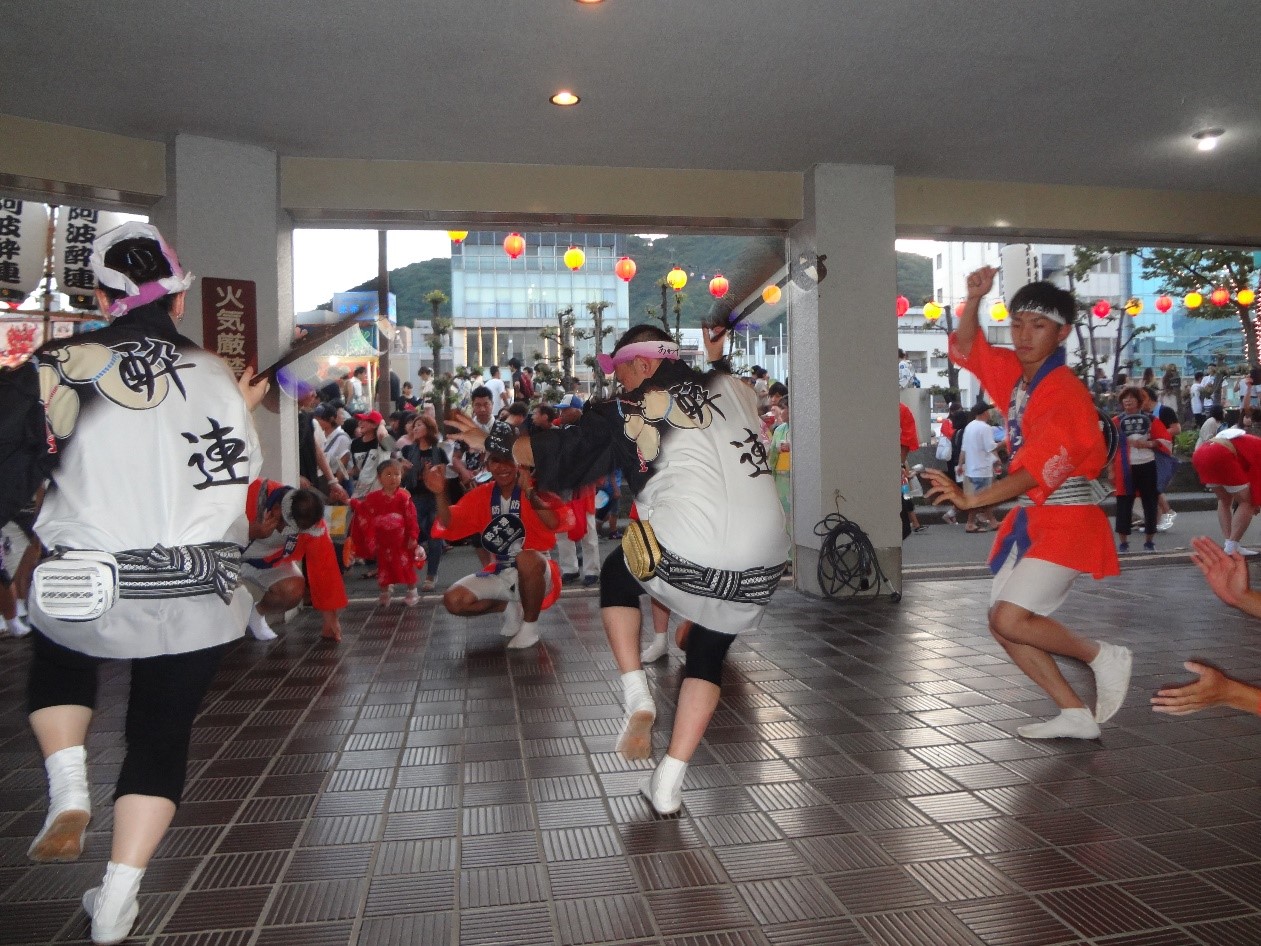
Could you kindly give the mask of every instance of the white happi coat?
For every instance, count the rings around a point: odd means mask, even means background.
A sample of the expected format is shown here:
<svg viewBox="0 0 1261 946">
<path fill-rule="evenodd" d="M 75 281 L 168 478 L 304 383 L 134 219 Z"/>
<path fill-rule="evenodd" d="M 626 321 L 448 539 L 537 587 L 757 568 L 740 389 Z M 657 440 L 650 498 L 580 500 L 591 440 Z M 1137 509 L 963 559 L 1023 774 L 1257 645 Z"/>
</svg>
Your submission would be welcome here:
<svg viewBox="0 0 1261 946">
<path fill-rule="evenodd" d="M 152 305 L 137 309 L 102 330 L 44 347 L 37 355 L 41 399 L 59 457 L 35 529 L 45 547 L 117 551 L 228 541 L 244 546 L 248 542 L 244 512 L 248 485 L 261 469 L 261 453 L 248 409 L 226 363 L 176 333 L 169 317 Z M 84 623 L 52 619 L 30 601 L 31 621 L 46 637 L 68 648 L 96 657 L 135 658 L 200 650 L 241 637 L 250 609 L 250 594 L 238 585 L 229 604 L 214 594 L 154 600 L 120 599 L 101 617 Z"/>
</svg>

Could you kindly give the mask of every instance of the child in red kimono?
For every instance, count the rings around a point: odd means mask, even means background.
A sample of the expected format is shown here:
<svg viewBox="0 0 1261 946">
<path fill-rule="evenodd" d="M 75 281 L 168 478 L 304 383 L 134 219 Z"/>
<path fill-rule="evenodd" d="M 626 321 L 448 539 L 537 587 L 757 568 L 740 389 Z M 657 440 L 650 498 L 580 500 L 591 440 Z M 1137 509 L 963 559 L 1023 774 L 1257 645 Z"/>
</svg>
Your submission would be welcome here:
<svg viewBox="0 0 1261 946">
<path fill-rule="evenodd" d="M 978 307 L 992 287 L 996 270 L 988 266 L 968 275 L 966 304 L 950 346 L 951 359 L 977 376 L 994 404 L 1007 412 L 1011 459 L 1008 477 L 968 496 L 942 471 L 925 471 L 934 503 L 950 502 L 960 509 L 991 505 L 1020 497 L 1018 510 L 1004 518 L 989 561 L 994 577 L 989 615 L 989 629 L 1016 665 L 1058 704 L 1059 716 L 1017 728 L 1023 738 L 1098 738 L 1100 724 L 1118 712 L 1128 689 L 1132 659 L 1128 648 L 1084 638 L 1050 617 L 1065 599 L 1079 572 L 1099 578 L 1119 573 L 1117 553 L 1093 483 L 1107 463 L 1107 451 L 1094 404 L 1086 388 L 1065 365 L 1062 344 L 1071 333 L 1077 307 L 1073 295 L 1044 281 L 1020 288 L 1010 303 L 1013 350 L 991 347 L 979 328 Z M 1093 715 L 1065 678 L 1054 659 L 1058 654 L 1088 663 L 1096 679 L 1096 705 Z"/>
<path fill-rule="evenodd" d="M 377 472 L 379 487 L 360 499 L 351 499 L 351 505 L 357 519 L 361 520 L 360 534 L 368 546 L 361 551 L 363 557 L 376 559 L 380 604 L 387 607 L 390 603 L 391 586 L 398 583 L 407 587 L 404 605 L 413 606 L 418 603 L 416 561 L 419 533 L 417 514 L 410 493 L 401 488 L 403 467 L 396 459 L 380 463 Z"/>
</svg>

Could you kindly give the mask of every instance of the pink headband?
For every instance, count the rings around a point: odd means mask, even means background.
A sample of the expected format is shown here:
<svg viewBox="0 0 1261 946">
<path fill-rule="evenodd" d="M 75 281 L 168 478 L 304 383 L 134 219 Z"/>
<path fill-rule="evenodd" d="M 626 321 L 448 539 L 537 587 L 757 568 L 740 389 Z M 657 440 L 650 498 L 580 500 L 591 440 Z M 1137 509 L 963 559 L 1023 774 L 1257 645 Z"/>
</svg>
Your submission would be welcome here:
<svg viewBox="0 0 1261 946">
<path fill-rule="evenodd" d="M 617 366 L 631 361 L 638 357 L 653 359 L 678 360 L 679 346 L 672 342 L 652 340 L 628 344 L 610 355 L 602 352 L 596 356 L 600 368 L 606 374 L 612 373 Z"/>
</svg>

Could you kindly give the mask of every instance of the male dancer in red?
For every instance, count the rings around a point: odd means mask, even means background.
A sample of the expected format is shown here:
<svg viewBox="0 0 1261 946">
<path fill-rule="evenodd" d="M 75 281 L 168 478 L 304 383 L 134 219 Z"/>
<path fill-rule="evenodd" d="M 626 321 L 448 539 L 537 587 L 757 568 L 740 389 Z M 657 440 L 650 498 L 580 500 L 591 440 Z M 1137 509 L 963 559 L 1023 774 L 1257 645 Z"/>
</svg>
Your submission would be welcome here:
<svg viewBox="0 0 1261 946">
<path fill-rule="evenodd" d="M 1011 457 L 1009 476 L 972 495 L 965 495 L 951 477 L 940 471 L 925 471 L 934 503 L 950 502 L 959 509 L 991 505 L 1020 497 L 1017 512 L 1004 518 L 989 560 L 994 577 L 988 618 L 990 631 L 1019 668 L 1054 700 L 1061 713 L 1050 720 L 1018 727 L 1024 738 L 1098 738 L 1099 725 L 1118 712 L 1128 688 L 1132 659 L 1129 649 L 1083 638 L 1049 616 L 1062 604 L 1079 572 L 1101 578 L 1120 573 L 1106 514 L 1098 507 L 1092 483 L 1106 464 L 1107 454 L 1095 407 L 1086 388 L 1066 366 L 1062 345 L 1071 332 L 1077 309 L 1073 295 L 1046 282 L 1027 284 L 1010 301 L 1013 350 L 992 348 L 979 330 L 978 309 L 982 298 L 991 291 L 996 270 L 986 266 L 968 275 L 966 305 L 950 344 L 951 359 L 977 376 L 993 402 L 1007 413 Z M 1062 674 L 1054 659 L 1057 654 L 1089 664 L 1096 681 L 1096 706 L 1093 715 Z"/>
</svg>

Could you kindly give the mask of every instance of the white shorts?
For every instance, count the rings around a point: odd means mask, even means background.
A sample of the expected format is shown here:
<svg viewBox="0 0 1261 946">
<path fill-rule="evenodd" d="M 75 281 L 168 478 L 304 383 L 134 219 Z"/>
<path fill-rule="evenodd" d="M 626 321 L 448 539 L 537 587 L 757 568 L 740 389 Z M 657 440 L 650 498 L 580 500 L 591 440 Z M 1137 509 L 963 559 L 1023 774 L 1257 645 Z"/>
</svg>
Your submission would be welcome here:
<svg viewBox="0 0 1261 946">
<path fill-rule="evenodd" d="M 1041 616 L 1050 615 L 1062 605 L 1079 573 L 1075 569 L 1027 556 L 1016 563 L 1016 551 L 1014 547 L 993 579 L 990 602 L 991 607 L 999 601 L 1011 603 Z"/>
<path fill-rule="evenodd" d="M 260 569 L 243 561 L 241 568 L 240 577 L 240 584 L 248 591 L 255 603 L 260 602 L 269 589 L 281 580 L 295 577 L 303 578 L 302 572 L 296 563 L 291 562 L 266 569 Z"/>
<path fill-rule="evenodd" d="M 519 600 L 518 583 L 518 571 L 514 566 L 492 575 L 473 573 L 453 583 L 452 587 L 462 587 L 471 591 L 478 600 L 489 600 L 509 602 Z M 544 568 L 545 582 L 543 597 L 545 600 L 553 590 L 552 567 Z"/>
</svg>

